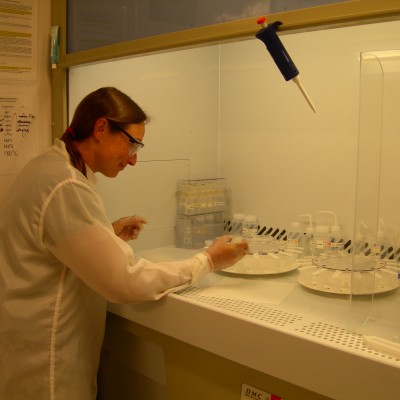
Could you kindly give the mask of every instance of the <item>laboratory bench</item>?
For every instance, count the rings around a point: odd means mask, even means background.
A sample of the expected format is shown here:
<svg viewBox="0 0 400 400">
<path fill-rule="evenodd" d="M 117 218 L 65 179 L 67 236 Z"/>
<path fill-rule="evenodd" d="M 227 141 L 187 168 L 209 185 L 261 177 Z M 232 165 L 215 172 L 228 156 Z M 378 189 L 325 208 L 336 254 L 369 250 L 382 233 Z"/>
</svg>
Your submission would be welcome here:
<svg viewBox="0 0 400 400">
<path fill-rule="evenodd" d="M 349 296 L 318 293 L 299 284 L 297 269 L 286 273 L 264 276 L 244 276 L 221 272 L 209 274 L 196 285 L 169 295 L 158 301 L 136 305 L 109 304 L 102 362 L 103 380 L 100 386 L 104 398 L 133 399 L 131 392 L 140 393 L 139 399 L 174 400 L 189 399 L 226 400 L 269 399 L 268 393 L 284 400 L 343 399 L 400 399 L 400 358 L 374 350 L 365 345 L 362 334 L 352 329 L 370 308 L 368 296 L 349 301 Z M 155 261 L 187 258 L 194 254 L 193 250 L 166 247 L 143 251 L 142 256 Z M 400 292 L 395 290 L 374 297 L 374 306 L 383 310 L 390 308 L 396 313 L 400 302 Z M 382 323 L 382 335 L 386 328 Z"/>
</svg>

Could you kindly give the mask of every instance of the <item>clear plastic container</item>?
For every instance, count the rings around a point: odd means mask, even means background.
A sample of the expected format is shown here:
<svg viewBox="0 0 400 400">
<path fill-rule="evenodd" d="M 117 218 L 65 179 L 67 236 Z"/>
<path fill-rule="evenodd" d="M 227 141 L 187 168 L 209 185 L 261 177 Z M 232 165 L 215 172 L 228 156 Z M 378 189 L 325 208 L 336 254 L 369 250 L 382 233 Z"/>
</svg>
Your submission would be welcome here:
<svg viewBox="0 0 400 400">
<path fill-rule="evenodd" d="M 314 241 L 315 249 L 314 254 L 319 255 L 323 254 L 327 254 L 327 244 L 330 243 L 331 238 L 329 226 L 327 225 L 317 225 L 315 228 Z"/>
<path fill-rule="evenodd" d="M 303 244 L 303 256 L 306 257 L 314 256 L 315 250 L 315 241 L 314 236 L 315 230 L 313 225 L 312 216 L 311 214 L 300 214 L 299 217 L 307 217 L 308 219 L 308 225 L 305 230 Z"/>
<path fill-rule="evenodd" d="M 331 237 L 330 254 L 333 256 L 337 256 L 342 254 L 344 250 L 344 241 L 342 235 L 341 229 L 339 225 L 335 225 L 331 226 Z"/>
<path fill-rule="evenodd" d="M 243 238 L 252 238 L 256 236 L 258 232 L 258 221 L 256 216 L 254 215 L 245 215 L 244 218 L 242 226 L 242 234 Z"/>
<path fill-rule="evenodd" d="M 226 181 L 224 178 L 216 178 L 214 179 L 186 180 L 180 180 L 178 183 L 178 202 L 178 206 L 177 213 L 180 215 L 195 215 L 225 211 L 228 203 Z"/>
<path fill-rule="evenodd" d="M 304 244 L 304 233 L 301 227 L 301 226 L 300 222 L 296 221 L 292 221 L 291 224 L 290 228 L 288 230 L 287 235 L 287 239 L 286 241 L 288 246 L 297 247 L 302 247 Z"/>
<path fill-rule="evenodd" d="M 242 233 L 242 228 L 245 215 L 242 213 L 234 213 L 231 220 L 230 230 L 230 234 L 235 235 L 241 235 Z"/>
<path fill-rule="evenodd" d="M 204 247 L 205 240 L 212 240 L 224 234 L 224 217 L 226 216 L 228 200 L 228 195 L 225 178 L 216 178 L 214 179 L 182 180 L 178 181 L 177 202 L 177 222 L 175 232 L 177 247 L 198 249 Z"/>
<path fill-rule="evenodd" d="M 224 234 L 224 213 L 210 213 L 191 216 L 178 216 L 176 227 L 176 246 L 182 248 L 201 249 L 207 240 L 214 240 L 215 238 Z"/>
<path fill-rule="evenodd" d="M 304 237 L 303 254 L 304 257 L 314 256 L 315 254 L 315 244 L 314 231 L 314 227 L 307 227 L 306 230 Z"/>
</svg>

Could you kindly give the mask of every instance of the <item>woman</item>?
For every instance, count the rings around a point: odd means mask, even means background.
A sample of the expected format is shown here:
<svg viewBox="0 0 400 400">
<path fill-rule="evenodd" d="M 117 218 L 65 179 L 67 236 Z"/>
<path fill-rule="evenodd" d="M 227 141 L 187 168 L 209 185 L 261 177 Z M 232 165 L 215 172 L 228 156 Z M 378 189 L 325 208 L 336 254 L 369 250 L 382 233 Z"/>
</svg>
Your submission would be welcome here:
<svg viewBox="0 0 400 400">
<path fill-rule="evenodd" d="M 230 237 L 218 238 L 206 251 L 184 261 L 153 263 L 144 259 L 137 259 L 131 248 L 125 241 L 136 238 L 146 220 L 138 217 L 121 218 L 113 224 L 107 218 L 102 200 L 95 188 L 95 171 L 113 178 L 128 165 L 135 165 L 138 152 L 142 146 L 147 116 L 133 100 L 115 88 L 105 87 L 87 95 L 77 107 L 70 126 L 61 138 L 49 149 L 28 163 L 16 179 L 0 222 L 0 398 L 5 400 L 36 399 L 45 400 L 96 399 L 96 376 L 105 323 L 106 302 L 140 302 L 159 299 L 167 293 L 190 285 L 212 270 L 218 270 L 236 263 L 247 251 L 247 243 L 230 243 Z"/>
</svg>

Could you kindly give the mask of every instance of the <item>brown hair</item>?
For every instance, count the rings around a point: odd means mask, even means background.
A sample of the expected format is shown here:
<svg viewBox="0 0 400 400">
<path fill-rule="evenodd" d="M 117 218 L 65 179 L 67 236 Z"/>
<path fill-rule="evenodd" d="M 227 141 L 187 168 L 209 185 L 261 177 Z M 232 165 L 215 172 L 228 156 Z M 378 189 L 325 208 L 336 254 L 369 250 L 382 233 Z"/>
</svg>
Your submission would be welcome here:
<svg viewBox="0 0 400 400">
<path fill-rule="evenodd" d="M 129 124 L 138 124 L 148 122 L 149 118 L 145 113 L 128 95 L 113 87 L 103 87 L 89 94 L 78 104 L 69 128 L 64 133 L 60 139 L 65 142 L 67 151 L 70 156 L 72 164 L 86 176 L 86 168 L 80 153 L 74 145 L 74 142 L 79 142 L 83 141 L 92 135 L 96 121 L 100 118 L 104 117 L 122 127 Z"/>
</svg>

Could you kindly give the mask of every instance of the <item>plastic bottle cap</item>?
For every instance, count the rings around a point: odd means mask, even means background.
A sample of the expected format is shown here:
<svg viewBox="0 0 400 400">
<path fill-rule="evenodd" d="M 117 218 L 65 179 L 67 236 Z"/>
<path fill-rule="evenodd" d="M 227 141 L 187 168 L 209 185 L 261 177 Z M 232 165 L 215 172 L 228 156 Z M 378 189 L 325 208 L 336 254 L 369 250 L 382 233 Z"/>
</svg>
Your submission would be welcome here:
<svg viewBox="0 0 400 400">
<path fill-rule="evenodd" d="M 316 233 L 329 233 L 329 226 L 325 225 L 317 225 L 315 229 Z"/>
<path fill-rule="evenodd" d="M 247 222 L 256 222 L 257 220 L 256 216 L 254 215 L 245 215 L 244 217 L 244 221 Z"/>
<path fill-rule="evenodd" d="M 331 233 L 337 233 L 341 231 L 341 227 L 338 225 L 332 225 L 331 228 Z"/>
<path fill-rule="evenodd" d="M 314 227 L 310 226 L 306 228 L 306 233 L 314 233 L 315 229 L 314 231 Z"/>
<path fill-rule="evenodd" d="M 233 216 L 233 220 L 243 220 L 245 216 L 243 213 L 234 213 Z"/>
</svg>

